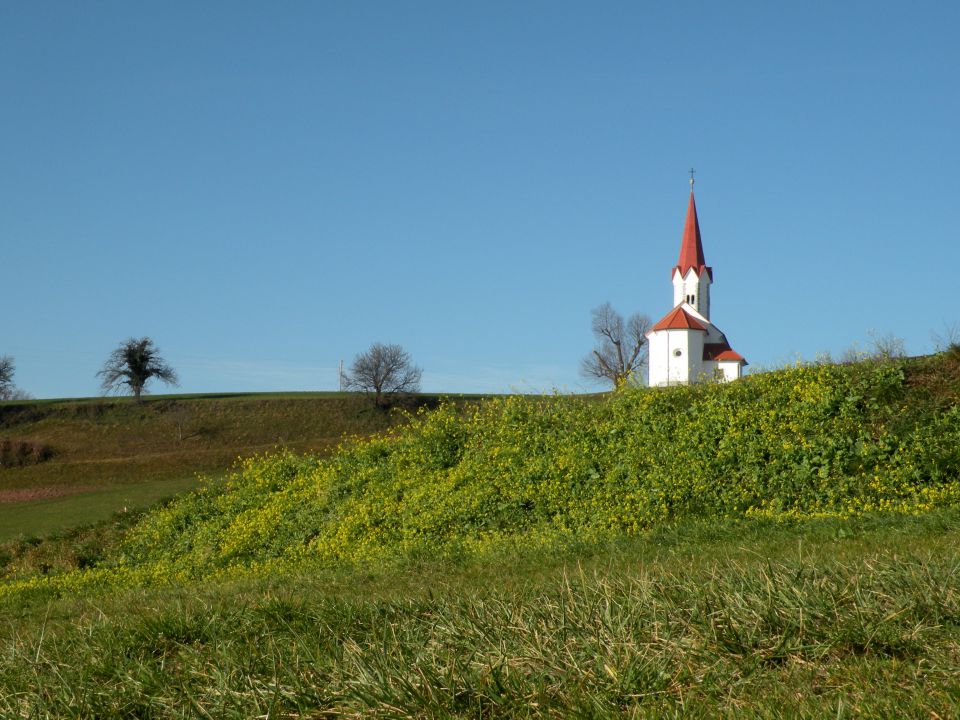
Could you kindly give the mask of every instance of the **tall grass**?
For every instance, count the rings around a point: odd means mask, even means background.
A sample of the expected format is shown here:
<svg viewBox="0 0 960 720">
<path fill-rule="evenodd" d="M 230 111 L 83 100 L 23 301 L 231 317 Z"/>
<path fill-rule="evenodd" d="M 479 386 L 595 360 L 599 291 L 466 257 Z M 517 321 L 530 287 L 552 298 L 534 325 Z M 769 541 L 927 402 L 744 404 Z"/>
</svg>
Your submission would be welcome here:
<svg viewBox="0 0 960 720">
<path fill-rule="evenodd" d="M 599 546 L 560 557 L 539 553 L 478 563 L 426 563 L 390 570 L 344 571 L 169 590 L 139 590 L 91 600 L 64 599 L 7 621 L 9 631 L 0 650 L 0 713 L 5 717 L 278 717 L 718 717 L 955 717 L 960 710 L 960 558 L 943 550 L 960 540 L 960 513 L 942 515 L 948 530 L 898 517 L 845 541 L 829 537 L 843 524 L 781 528 L 771 525 L 728 528 L 728 537 L 709 541 L 694 526 L 614 547 Z"/>
<path fill-rule="evenodd" d="M 234 474 L 142 516 L 81 570 L 21 575 L 0 586 L 5 631 L 0 640 L 0 717 L 435 717 L 958 717 L 960 712 L 960 415 L 956 400 L 959 374 L 932 360 L 918 370 L 902 362 L 797 368 L 759 375 L 731 385 L 618 392 L 608 398 L 508 398 L 421 414 L 403 428 L 344 446 L 332 457 L 299 456 L 288 452 L 248 459 Z"/>
</svg>

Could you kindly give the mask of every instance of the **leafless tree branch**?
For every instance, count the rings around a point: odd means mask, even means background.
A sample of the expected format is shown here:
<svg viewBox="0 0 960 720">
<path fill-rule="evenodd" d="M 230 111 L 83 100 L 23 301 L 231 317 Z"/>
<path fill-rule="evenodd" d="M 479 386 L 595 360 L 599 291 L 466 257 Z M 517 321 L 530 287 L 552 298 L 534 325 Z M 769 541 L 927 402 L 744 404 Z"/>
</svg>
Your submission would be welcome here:
<svg viewBox="0 0 960 720">
<path fill-rule="evenodd" d="M 32 398 L 29 394 L 22 390 L 15 387 L 13 380 L 15 373 L 15 366 L 14 359 L 9 356 L 0 356 L 0 401 L 5 400 L 22 400 Z"/>
<path fill-rule="evenodd" d="M 375 343 L 367 351 L 356 356 L 349 371 L 345 376 L 345 384 L 348 389 L 374 393 L 377 406 L 385 406 L 384 396 L 393 394 L 419 392 L 422 369 L 412 364 L 411 356 L 398 345 Z"/>
<path fill-rule="evenodd" d="M 646 335 L 651 325 L 649 317 L 639 314 L 633 314 L 626 320 L 607 302 L 591 311 L 592 317 L 592 331 L 598 343 L 591 353 L 582 360 L 580 369 L 581 375 L 587 378 L 611 383 L 615 388 L 627 383 L 639 381 L 635 374 L 647 364 L 647 342 Z"/>
<path fill-rule="evenodd" d="M 159 350 L 149 336 L 138 339 L 130 338 L 113 351 L 101 370 L 96 375 L 101 378 L 101 386 L 104 393 L 128 391 L 139 401 L 147 383 L 154 378 L 168 384 L 176 386 L 178 382 L 177 373 L 160 357 Z"/>
</svg>

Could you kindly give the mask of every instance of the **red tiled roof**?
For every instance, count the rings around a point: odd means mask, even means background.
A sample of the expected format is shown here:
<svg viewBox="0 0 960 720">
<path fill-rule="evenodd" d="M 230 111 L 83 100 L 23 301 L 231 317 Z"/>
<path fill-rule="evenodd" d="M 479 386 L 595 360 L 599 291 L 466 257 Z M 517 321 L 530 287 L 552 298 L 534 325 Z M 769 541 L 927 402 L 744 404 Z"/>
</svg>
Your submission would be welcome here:
<svg viewBox="0 0 960 720">
<path fill-rule="evenodd" d="M 709 343 L 704 345 L 703 360 L 720 361 L 740 361 L 744 364 L 748 364 L 744 357 L 735 351 L 731 349 L 727 343 Z"/>
<path fill-rule="evenodd" d="M 651 330 L 688 329 L 706 331 L 704 325 L 679 305 L 658 321 Z"/>
<path fill-rule="evenodd" d="M 746 365 L 748 363 L 742 355 L 731 349 L 719 353 L 714 360 L 721 361 L 739 361 Z"/>
<path fill-rule="evenodd" d="M 672 277 L 678 270 L 683 277 L 691 267 L 701 276 L 706 272 L 713 280 L 712 268 L 706 266 L 693 191 L 691 191 L 683 236 L 677 265 L 673 268 Z"/>
</svg>

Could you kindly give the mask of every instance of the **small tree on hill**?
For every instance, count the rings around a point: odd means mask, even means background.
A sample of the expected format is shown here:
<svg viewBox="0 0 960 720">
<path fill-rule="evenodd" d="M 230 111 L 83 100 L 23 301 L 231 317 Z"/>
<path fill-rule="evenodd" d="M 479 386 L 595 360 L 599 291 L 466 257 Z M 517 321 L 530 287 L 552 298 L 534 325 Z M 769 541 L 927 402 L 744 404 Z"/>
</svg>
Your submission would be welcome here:
<svg viewBox="0 0 960 720">
<path fill-rule="evenodd" d="M 592 352 L 582 360 L 580 369 L 583 377 L 611 383 L 615 388 L 632 381 L 639 380 L 636 376 L 637 371 L 646 366 L 648 359 L 648 351 L 646 334 L 652 324 L 647 316 L 640 314 L 633 314 L 626 320 L 607 302 L 591 311 L 592 317 L 592 330 L 597 342 Z"/>
<path fill-rule="evenodd" d="M 374 393 L 376 406 L 381 407 L 385 404 L 384 396 L 399 393 L 419 392 L 422 370 L 414 365 L 409 354 L 400 345 L 375 343 L 367 351 L 356 356 L 352 363 L 349 372 L 344 376 L 345 385 L 348 389 Z"/>
<path fill-rule="evenodd" d="M 29 399 L 31 396 L 27 393 L 15 387 L 13 382 L 13 378 L 15 374 L 15 366 L 13 358 L 9 356 L 0 356 L 0 401 L 5 400 L 12 400 Z"/>
<path fill-rule="evenodd" d="M 175 386 L 179 383 L 176 373 L 159 355 L 159 350 L 148 336 L 139 339 L 129 338 L 113 351 L 102 369 L 96 375 L 102 379 L 101 386 L 104 392 L 130 392 L 139 401 L 147 383 L 154 378 Z"/>
<path fill-rule="evenodd" d="M 13 358 L 6 356 L 0 356 L 0 399 L 7 399 L 7 394 L 13 391 L 13 377 L 15 373 L 15 368 Z"/>
</svg>

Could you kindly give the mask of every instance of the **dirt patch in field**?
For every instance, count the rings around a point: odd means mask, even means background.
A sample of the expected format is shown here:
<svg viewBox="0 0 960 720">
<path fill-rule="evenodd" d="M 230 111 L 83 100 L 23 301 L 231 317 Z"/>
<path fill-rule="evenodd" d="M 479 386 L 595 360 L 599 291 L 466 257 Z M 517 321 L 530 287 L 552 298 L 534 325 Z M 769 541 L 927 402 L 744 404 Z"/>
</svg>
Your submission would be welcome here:
<svg viewBox="0 0 960 720">
<path fill-rule="evenodd" d="M 48 486 L 44 487 L 0 490 L 0 504 L 9 504 L 58 498 L 92 491 L 97 488 L 77 486 L 66 487 L 62 486 Z"/>
</svg>

